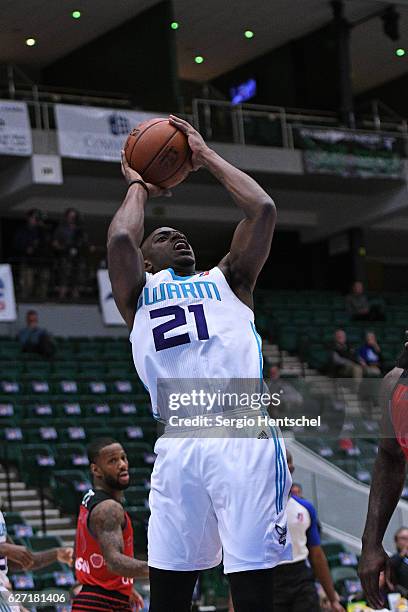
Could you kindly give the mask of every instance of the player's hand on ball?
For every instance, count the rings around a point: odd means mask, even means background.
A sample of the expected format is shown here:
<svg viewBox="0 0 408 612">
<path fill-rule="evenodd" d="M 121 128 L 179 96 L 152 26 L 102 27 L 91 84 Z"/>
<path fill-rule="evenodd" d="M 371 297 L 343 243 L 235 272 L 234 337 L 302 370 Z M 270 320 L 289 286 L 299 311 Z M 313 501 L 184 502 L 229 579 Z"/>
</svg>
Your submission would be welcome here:
<svg viewBox="0 0 408 612">
<path fill-rule="evenodd" d="M 125 155 L 125 151 L 123 149 L 121 152 L 121 170 L 123 175 L 125 179 L 128 184 L 136 180 L 142 180 L 144 183 L 142 176 L 136 171 L 132 169 L 129 165 Z M 154 185 L 150 183 L 145 183 L 149 191 L 150 197 L 157 197 L 162 196 L 167 197 L 171 197 L 172 193 L 167 189 Z"/>
<path fill-rule="evenodd" d="M 57 549 L 57 560 L 62 563 L 64 563 L 70 566 L 74 565 L 73 564 L 73 548 L 71 547 L 62 547 Z"/>
<path fill-rule="evenodd" d="M 190 148 L 192 152 L 192 157 L 191 162 L 193 171 L 198 170 L 204 163 L 204 154 L 209 151 L 209 148 L 200 134 L 193 126 L 186 121 L 170 114 L 169 121 L 170 123 L 184 133 L 187 137 Z"/>
</svg>

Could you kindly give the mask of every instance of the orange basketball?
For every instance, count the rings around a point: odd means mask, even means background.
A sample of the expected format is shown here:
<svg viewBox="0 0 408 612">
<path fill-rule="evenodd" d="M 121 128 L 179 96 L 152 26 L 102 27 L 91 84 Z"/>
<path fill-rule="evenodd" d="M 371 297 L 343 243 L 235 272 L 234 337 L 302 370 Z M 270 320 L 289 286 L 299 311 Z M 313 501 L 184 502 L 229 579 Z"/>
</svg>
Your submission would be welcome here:
<svg viewBox="0 0 408 612">
<path fill-rule="evenodd" d="M 170 124 L 167 118 L 156 118 L 141 123 L 130 132 L 124 147 L 126 158 L 131 168 L 138 172 L 146 183 L 151 183 L 164 188 L 173 187 L 183 181 L 191 170 L 190 162 L 191 152 L 186 136 L 178 129 Z"/>
</svg>

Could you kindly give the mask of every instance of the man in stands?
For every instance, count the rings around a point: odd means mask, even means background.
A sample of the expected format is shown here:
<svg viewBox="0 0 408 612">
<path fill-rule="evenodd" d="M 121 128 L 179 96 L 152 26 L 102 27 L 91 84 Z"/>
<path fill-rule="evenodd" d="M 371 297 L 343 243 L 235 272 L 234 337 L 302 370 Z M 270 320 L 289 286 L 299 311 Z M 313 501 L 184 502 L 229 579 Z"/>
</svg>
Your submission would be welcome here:
<svg viewBox="0 0 408 612">
<path fill-rule="evenodd" d="M 395 590 L 394 582 L 396 577 L 392 575 L 393 563 L 385 552 L 382 543 L 385 532 L 400 498 L 406 475 L 406 464 L 408 456 L 408 343 L 397 361 L 396 367 L 385 376 L 380 392 L 380 402 L 383 412 L 383 416 L 377 457 L 373 472 L 367 517 L 362 542 L 362 554 L 359 565 L 359 573 L 368 604 L 375 609 L 384 608 L 384 599 L 380 589 L 380 574 L 385 573 L 382 582 L 391 591 Z"/>
<path fill-rule="evenodd" d="M 48 234 L 44 220 L 44 216 L 40 210 L 36 209 L 30 209 L 26 215 L 26 223 L 16 231 L 13 241 L 13 252 L 20 266 L 19 275 L 20 295 L 23 300 L 33 296 L 35 293 L 42 299 L 46 298 L 48 289 L 50 273 L 50 262 L 46 260 L 49 256 L 49 243 Z"/>
<path fill-rule="evenodd" d="M 353 321 L 376 321 L 385 320 L 384 314 L 378 304 L 370 304 L 370 303 L 364 291 L 364 287 L 362 282 L 356 280 L 353 284 L 351 293 L 346 298 L 346 307 Z"/>
<path fill-rule="evenodd" d="M 353 348 L 351 348 L 347 341 L 347 336 L 345 331 L 341 329 L 335 330 L 334 341 L 331 353 L 331 362 L 334 376 L 345 378 L 353 378 L 358 386 L 362 378 L 363 374 L 363 368 L 356 353 Z"/>
<path fill-rule="evenodd" d="M 368 376 L 381 376 L 382 359 L 381 356 L 381 349 L 377 340 L 375 332 L 367 331 L 365 335 L 365 343 L 359 348 L 358 353 L 359 358 L 364 370 L 364 374 Z"/>
<path fill-rule="evenodd" d="M 148 577 L 148 567 L 146 562 L 133 558 L 133 530 L 129 515 L 123 510 L 123 492 L 129 485 L 129 466 L 126 454 L 123 448 L 116 440 L 109 438 L 99 438 L 88 446 L 88 455 L 94 486 L 85 494 L 79 513 L 75 549 L 75 564 L 77 581 L 83 585 L 81 591 L 73 599 L 72 612 L 88 612 L 93 609 L 103 612 L 113 611 L 120 612 L 131 612 L 134 605 L 138 611 L 144 606 L 143 599 L 133 587 L 133 578 Z"/>
<path fill-rule="evenodd" d="M 37 311 L 33 310 L 28 310 L 26 316 L 26 327 L 20 330 L 18 334 L 18 339 L 21 345 L 23 352 L 27 352 L 36 353 L 46 358 L 51 358 L 55 352 L 55 346 L 50 335 L 45 328 L 39 327 L 39 319 Z"/>
</svg>

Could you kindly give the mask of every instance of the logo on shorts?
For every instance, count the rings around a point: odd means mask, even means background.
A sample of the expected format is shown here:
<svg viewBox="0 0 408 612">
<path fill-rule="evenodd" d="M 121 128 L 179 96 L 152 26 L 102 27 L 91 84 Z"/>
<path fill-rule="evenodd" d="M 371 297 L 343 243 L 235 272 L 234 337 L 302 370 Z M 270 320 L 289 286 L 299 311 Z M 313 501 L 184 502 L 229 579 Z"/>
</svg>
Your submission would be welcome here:
<svg viewBox="0 0 408 612">
<path fill-rule="evenodd" d="M 276 523 L 275 528 L 278 534 L 279 538 L 278 540 L 280 544 L 284 546 L 286 544 L 287 538 L 287 527 L 286 525 L 282 527 Z"/>
<path fill-rule="evenodd" d="M 257 437 L 257 439 L 269 439 L 268 435 L 267 434 L 263 429 L 262 431 Z"/>
</svg>

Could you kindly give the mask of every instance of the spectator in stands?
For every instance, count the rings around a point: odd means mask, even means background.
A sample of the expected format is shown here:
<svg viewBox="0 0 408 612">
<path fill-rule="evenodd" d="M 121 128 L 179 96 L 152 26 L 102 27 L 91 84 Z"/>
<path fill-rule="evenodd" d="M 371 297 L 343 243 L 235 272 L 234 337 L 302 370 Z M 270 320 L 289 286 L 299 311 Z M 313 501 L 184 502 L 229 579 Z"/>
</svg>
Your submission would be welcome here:
<svg viewBox="0 0 408 612">
<path fill-rule="evenodd" d="M 280 409 L 287 410 L 291 408 L 293 409 L 300 408 L 303 404 L 303 398 L 300 392 L 288 380 L 281 378 L 281 369 L 279 365 L 276 364 L 271 366 L 269 373 L 268 386 L 271 394 L 277 393 L 280 397 Z"/>
<path fill-rule="evenodd" d="M 49 255 L 49 244 L 48 237 L 43 215 L 39 209 L 32 209 L 27 212 L 25 224 L 16 231 L 13 241 L 13 250 L 18 264 L 20 264 L 19 271 L 19 283 L 20 295 L 22 299 L 26 299 L 35 295 L 44 300 L 47 296 L 50 273 L 49 261 L 46 260 Z"/>
<path fill-rule="evenodd" d="M 292 483 L 291 489 L 290 492 L 291 495 L 302 498 L 303 496 L 303 491 L 302 486 L 298 483 Z"/>
<path fill-rule="evenodd" d="M 354 378 L 358 387 L 363 375 L 363 369 L 358 356 L 355 351 L 347 342 L 346 332 L 341 329 L 335 330 L 333 346 L 331 352 L 331 363 L 333 375 L 340 378 Z"/>
<path fill-rule="evenodd" d="M 406 597 L 408 594 L 408 527 L 402 527 L 394 534 L 394 540 L 396 545 L 397 553 L 391 557 L 390 562 L 393 572 L 393 578 L 395 589 L 395 591 Z"/>
<path fill-rule="evenodd" d="M 367 320 L 372 321 L 376 321 L 385 320 L 385 317 L 379 304 L 370 304 L 370 303 L 364 291 L 363 282 L 357 281 L 353 284 L 351 293 L 346 298 L 346 307 L 351 316 L 352 320 L 359 321 L 363 321 Z"/>
<path fill-rule="evenodd" d="M 56 229 L 53 238 L 53 246 L 56 256 L 57 273 L 56 277 L 59 285 L 59 299 L 63 300 L 67 297 L 69 291 L 74 299 L 78 298 L 80 293 L 80 287 L 84 285 L 85 280 L 86 266 L 85 255 L 87 251 L 88 243 L 87 236 L 82 226 L 79 212 L 73 208 L 69 208 L 65 210 L 63 220 Z"/>
<path fill-rule="evenodd" d="M 358 352 L 360 362 L 363 367 L 365 376 L 380 376 L 382 372 L 382 365 L 381 350 L 374 332 L 367 331 L 365 337 L 365 343 L 360 348 Z"/>
<path fill-rule="evenodd" d="M 335 612 L 344 612 L 344 608 L 340 603 L 340 599 L 334 588 L 327 560 L 321 545 L 316 511 L 309 501 L 291 494 L 287 505 L 288 527 L 292 542 L 292 561 L 285 561 L 274 568 L 274 611 L 279 612 L 295 612 L 299 610 L 307 610 L 307 612 L 320 612 L 318 595 L 315 583 L 315 578 L 319 581 L 325 592 L 330 603 L 330 611 Z M 294 467 L 292 455 L 287 451 L 287 459 L 289 470 L 293 475 Z"/>
<path fill-rule="evenodd" d="M 37 311 L 33 310 L 29 310 L 26 315 L 26 327 L 20 330 L 18 334 L 18 339 L 22 347 L 22 351 L 36 353 L 44 357 L 49 358 L 53 357 L 55 350 L 55 346 L 51 336 L 46 329 L 39 327 L 39 319 Z"/>
</svg>

